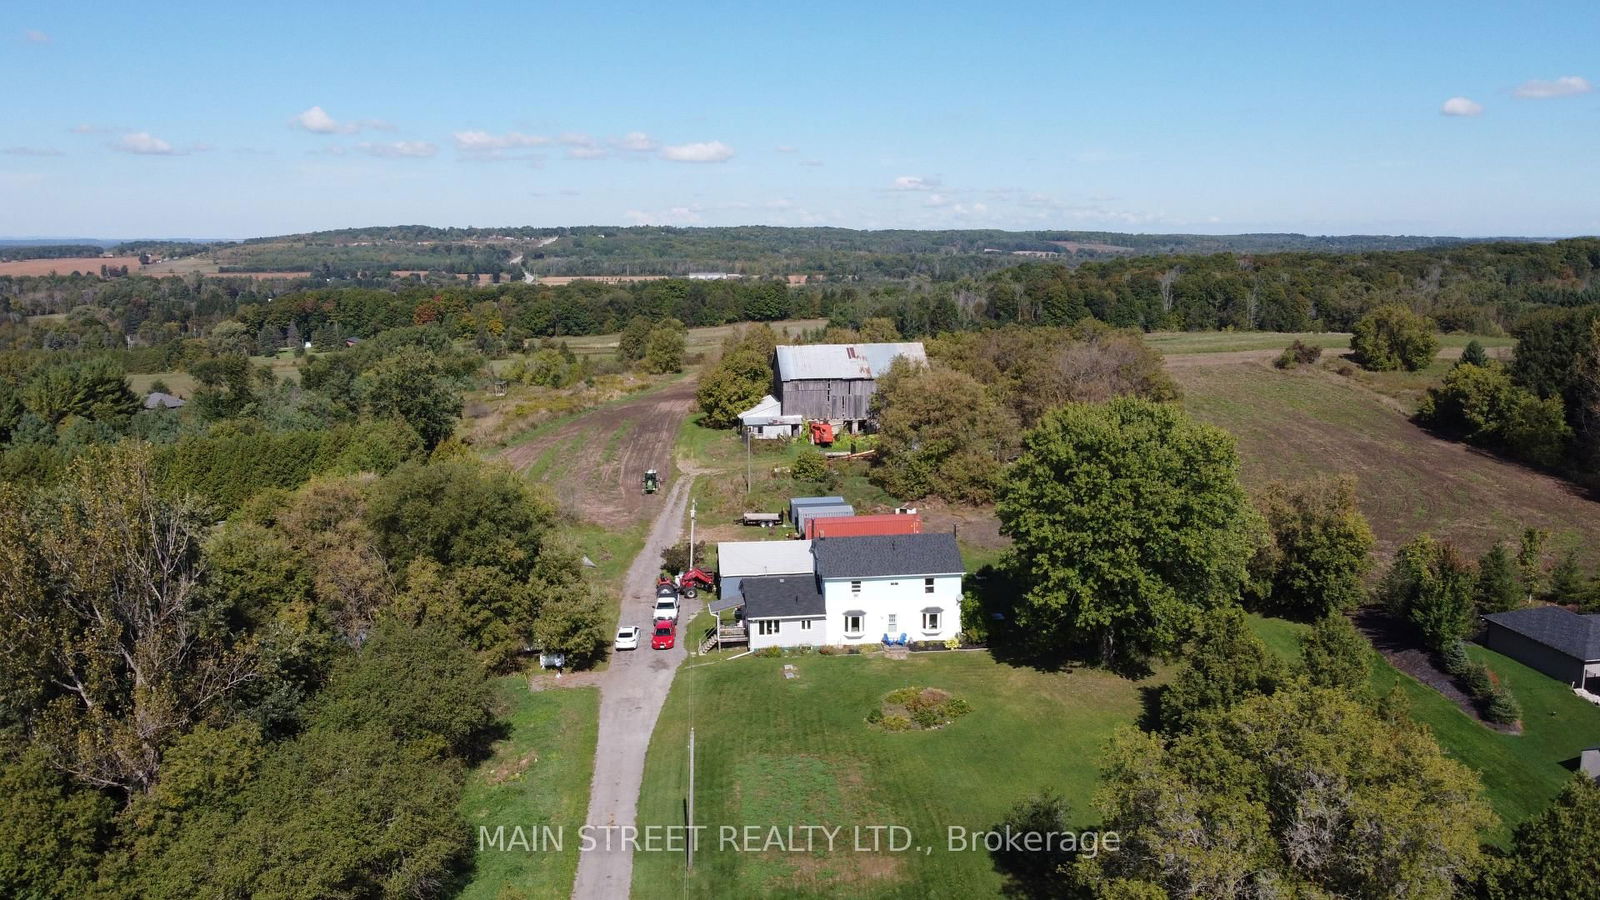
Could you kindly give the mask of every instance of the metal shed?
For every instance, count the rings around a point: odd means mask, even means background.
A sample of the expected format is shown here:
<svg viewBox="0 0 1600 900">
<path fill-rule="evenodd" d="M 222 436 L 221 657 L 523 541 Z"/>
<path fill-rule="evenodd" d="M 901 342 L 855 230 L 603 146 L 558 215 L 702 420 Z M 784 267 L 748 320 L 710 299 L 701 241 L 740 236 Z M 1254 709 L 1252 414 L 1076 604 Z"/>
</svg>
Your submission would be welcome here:
<svg viewBox="0 0 1600 900">
<path fill-rule="evenodd" d="M 842 504 L 810 506 L 799 509 L 794 522 L 796 532 L 802 535 L 806 533 L 808 523 L 814 519 L 823 518 L 841 518 L 854 516 L 854 508 L 850 504 Z"/>
<path fill-rule="evenodd" d="M 800 509 L 813 506 L 836 506 L 846 504 L 843 496 L 826 496 L 824 497 L 800 497 L 792 498 L 789 505 L 789 513 L 791 522 L 798 523 Z"/>
</svg>

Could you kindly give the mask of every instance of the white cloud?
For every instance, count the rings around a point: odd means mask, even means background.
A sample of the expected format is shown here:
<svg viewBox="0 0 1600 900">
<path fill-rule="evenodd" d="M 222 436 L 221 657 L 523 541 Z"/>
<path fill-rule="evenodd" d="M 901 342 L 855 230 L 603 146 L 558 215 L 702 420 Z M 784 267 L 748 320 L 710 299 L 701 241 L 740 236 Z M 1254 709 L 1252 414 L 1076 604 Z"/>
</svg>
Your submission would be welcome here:
<svg viewBox="0 0 1600 900">
<path fill-rule="evenodd" d="M 118 140 L 109 145 L 112 149 L 124 152 L 141 155 L 178 155 L 178 151 L 169 143 L 146 132 L 133 132 L 124 135 Z"/>
<path fill-rule="evenodd" d="M 565 146 L 589 147 L 596 145 L 594 140 L 589 134 L 574 132 L 565 132 L 558 136 L 557 142 Z"/>
<path fill-rule="evenodd" d="M 625 212 L 624 216 L 634 224 L 641 225 L 691 225 L 703 222 L 699 207 L 678 206 L 660 211 L 647 211 L 632 209 Z"/>
<path fill-rule="evenodd" d="M 342 123 L 335 120 L 320 106 L 313 106 L 294 117 L 290 124 L 308 132 L 323 134 L 352 133 L 358 130 L 358 126 Z"/>
<path fill-rule="evenodd" d="M 85 123 L 81 123 L 72 127 L 69 131 L 75 134 L 104 134 L 121 132 L 127 129 Z"/>
<path fill-rule="evenodd" d="M 336 120 L 320 106 L 314 106 L 293 117 L 289 122 L 292 127 L 319 134 L 353 134 L 365 130 L 393 131 L 395 126 L 382 120 L 372 119 L 345 122 Z"/>
<path fill-rule="evenodd" d="M 1482 105 L 1468 98 L 1457 96 L 1447 100 L 1442 104 L 1440 111 L 1442 115 L 1458 117 L 1474 117 L 1482 114 L 1484 109 Z"/>
<path fill-rule="evenodd" d="M 718 163 L 726 161 L 734 156 L 734 149 L 720 141 L 714 141 L 665 146 L 661 148 L 660 155 L 662 159 L 680 162 L 709 163 Z"/>
<path fill-rule="evenodd" d="M 622 150 L 633 152 L 649 152 L 657 149 L 658 144 L 644 132 L 635 131 L 629 133 L 614 143 Z"/>
<path fill-rule="evenodd" d="M 1533 79 L 1525 82 L 1513 91 L 1516 97 L 1528 99 L 1544 99 L 1580 95 L 1594 91 L 1593 85 L 1584 77 L 1569 75 L 1550 80 Z"/>
<path fill-rule="evenodd" d="M 937 178 L 905 175 L 895 178 L 891 185 L 891 189 L 905 191 L 923 191 L 932 190 L 940 186 L 941 180 Z"/>
<path fill-rule="evenodd" d="M 51 42 L 51 37 L 46 33 L 42 31 L 33 29 L 26 29 L 23 33 L 24 40 L 30 43 L 42 44 Z"/>
<path fill-rule="evenodd" d="M 457 150 L 472 160 L 538 159 L 537 154 L 507 152 L 549 145 L 552 141 L 549 137 L 511 132 L 501 135 L 496 135 L 483 131 L 461 131 L 453 134 Z"/>
<path fill-rule="evenodd" d="M 774 148 L 776 153 L 792 153 L 796 152 L 797 148 L 790 145 L 780 145 Z"/>
<path fill-rule="evenodd" d="M 597 146 L 570 146 L 565 153 L 567 158 L 578 160 L 598 160 L 607 158 L 610 154 L 608 150 Z"/>
<path fill-rule="evenodd" d="M 20 146 L 13 146 L 0 151 L 7 155 L 34 157 L 57 157 L 65 155 L 63 151 L 55 148 L 51 148 Z"/>
<path fill-rule="evenodd" d="M 425 141 L 398 141 L 385 143 L 373 142 L 362 142 L 356 145 L 359 150 L 371 156 L 383 158 L 425 158 L 435 156 L 438 149 L 435 144 Z"/>
</svg>

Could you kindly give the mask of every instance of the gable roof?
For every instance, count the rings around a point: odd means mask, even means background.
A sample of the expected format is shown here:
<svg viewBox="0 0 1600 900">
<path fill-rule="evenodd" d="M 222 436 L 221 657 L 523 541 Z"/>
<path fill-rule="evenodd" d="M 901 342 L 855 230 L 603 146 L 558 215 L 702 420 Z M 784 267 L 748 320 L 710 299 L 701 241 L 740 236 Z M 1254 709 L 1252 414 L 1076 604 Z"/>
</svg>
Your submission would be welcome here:
<svg viewBox="0 0 1600 900">
<path fill-rule="evenodd" d="M 1485 620 L 1583 661 L 1600 661 L 1600 616 L 1578 614 L 1559 606 L 1543 606 L 1487 615 Z"/>
<path fill-rule="evenodd" d="M 946 532 L 920 534 L 859 536 L 816 539 L 811 542 L 818 576 L 823 579 L 964 574 L 964 567 L 954 534 Z"/>
<path fill-rule="evenodd" d="M 825 604 L 814 577 L 806 575 L 790 575 L 747 578 L 741 582 L 741 591 L 744 596 L 744 615 L 746 619 L 809 617 L 824 616 Z"/>
<path fill-rule="evenodd" d="M 927 358 L 923 344 L 919 342 L 791 345 L 778 346 L 775 351 L 779 381 L 826 379 L 832 380 L 874 379 L 886 373 L 895 358 L 903 356 L 914 361 L 926 363 Z"/>
<path fill-rule="evenodd" d="M 718 570 L 721 578 L 810 573 L 814 571 L 810 541 L 775 540 L 771 541 L 731 541 L 718 543 Z"/>
<path fill-rule="evenodd" d="M 163 408 L 172 409 L 179 408 L 185 405 L 185 401 L 181 398 L 164 392 L 151 392 L 145 397 L 143 405 L 147 409 Z"/>
<path fill-rule="evenodd" d="M 777 399 L 769 394 L 762 397 L 760 401 L 753 407 L 739 414 L 741 421 L 757 418 L 764 419 L 781 415 L 781 405 Z"/>
</svg>

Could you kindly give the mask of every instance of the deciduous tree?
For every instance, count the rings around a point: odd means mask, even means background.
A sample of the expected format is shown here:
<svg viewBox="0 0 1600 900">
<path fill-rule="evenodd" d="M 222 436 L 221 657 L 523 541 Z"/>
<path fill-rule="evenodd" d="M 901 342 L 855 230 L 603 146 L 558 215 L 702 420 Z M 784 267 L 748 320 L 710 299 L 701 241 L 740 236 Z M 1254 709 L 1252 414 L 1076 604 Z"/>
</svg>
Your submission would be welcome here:
<svg viewBox="0 0 1600 900">
<path fill-rule="evenodd" d="M 1238 481 L 1238 461 L 1232 439 L 1220 430 L 1196 423 L 1178 408 L 1121 397 L 1103 405 L 1071 404 L 1050 414 L 1024 437 L 1022 455 L 1006 474 L 996 507 L 1004 532 L 1015 541 L 1005 564 L 1023 590 L 1017 609 L 1020 624 L 1050 643 L 1085 645 L 1107 662 L 1126 656 L 1137 660 L 1173 648 L 1198 625 L 1203 613 L 1236 600 L 1257 540 L 1257 523 Z"/>
</svg>

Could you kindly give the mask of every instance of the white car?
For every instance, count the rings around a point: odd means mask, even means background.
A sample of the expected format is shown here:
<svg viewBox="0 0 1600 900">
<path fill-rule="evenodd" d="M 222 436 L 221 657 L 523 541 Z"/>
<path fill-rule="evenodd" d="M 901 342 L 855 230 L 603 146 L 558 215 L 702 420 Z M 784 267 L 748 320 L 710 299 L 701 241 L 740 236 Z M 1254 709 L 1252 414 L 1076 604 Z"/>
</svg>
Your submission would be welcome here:
<svg viewBox="0 0 1600 900">
<path fill-rule="evenodd" d="M 655 600 L 653 616 L 655 620 L 669 620 L 677 623 L 679 616 L 679 602 L 676 596 L 659 597 Z"/>
<path fill-rule="evenodd" d="M 638 626 L 623 626 L 618 629 L 615 641 L 615 650 L 638 650 L 641 630 Z"/>
</svg>

